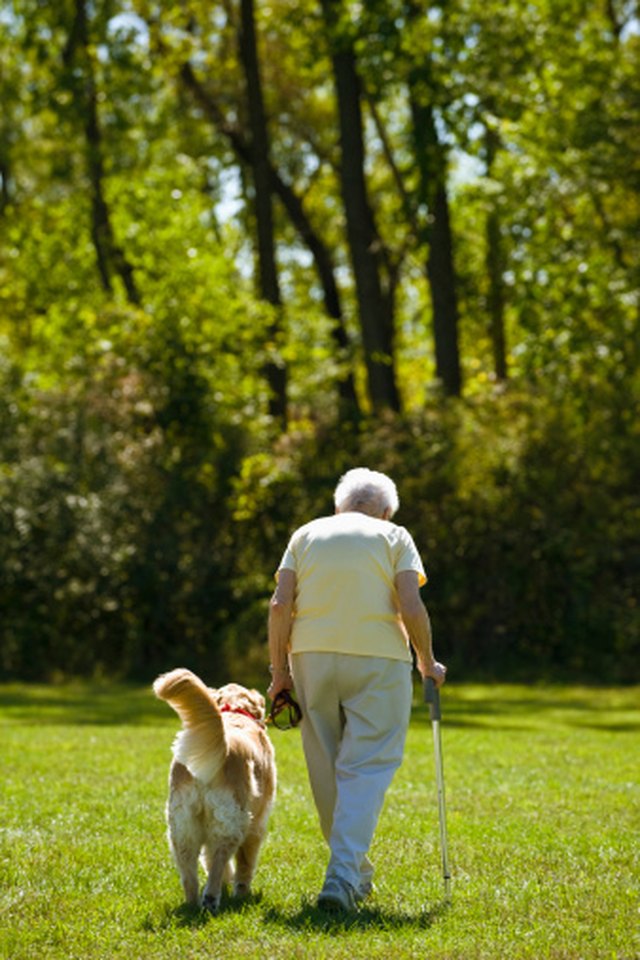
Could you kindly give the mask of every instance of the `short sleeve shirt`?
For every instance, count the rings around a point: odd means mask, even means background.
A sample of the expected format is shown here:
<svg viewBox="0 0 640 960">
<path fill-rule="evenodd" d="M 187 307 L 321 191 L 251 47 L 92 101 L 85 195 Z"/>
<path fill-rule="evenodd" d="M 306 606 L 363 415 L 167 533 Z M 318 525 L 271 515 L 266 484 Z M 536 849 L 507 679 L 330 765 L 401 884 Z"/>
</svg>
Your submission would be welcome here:
<svg viewBox="0 0 640 960">
<path fill-rule="evenodd" d="M 420 586 L 427 580 L 420 556 L 409 532 L 401 526 L 357 512 L 345 512 L 311 521 L 293 533 L 278 569 L 290 569 L 296 572 L 296 597 L 291 639 L 291 652 L 336 652 L 411 661 L 409 640 L 400 616 L 395 581 L 396 573 L 412 570 L 417 573 Z"/>
</svg>

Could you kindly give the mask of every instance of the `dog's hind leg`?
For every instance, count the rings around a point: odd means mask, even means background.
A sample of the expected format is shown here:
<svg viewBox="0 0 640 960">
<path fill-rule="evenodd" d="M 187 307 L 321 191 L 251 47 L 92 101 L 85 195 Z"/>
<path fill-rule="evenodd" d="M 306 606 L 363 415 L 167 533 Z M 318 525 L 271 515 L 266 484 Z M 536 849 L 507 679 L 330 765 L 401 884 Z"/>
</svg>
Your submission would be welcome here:
<svg viewBox="0 0 640 960">
<path fill-rule="evenodd" d="M 200 843 L 192 837 L 176 837 L 170 830 L 170 844 L 176 866 L 180 876 L 186 903 L 193 905 L 198 904 L 199 889 L 198 862 Z"/>
<path fill-rule="evenodd" d="M 233 860 L 229 860 L 226 865 L 223 874 L 222 882 L 223 886 L 227 885 L 229 886 L 233 885 L 235 878 L 235 866 Z"/>
<path fill-rule="evenodd" d="M 198 822 L 197 815 L 199 802 L 194 780 L 182 764 L 174 762 L 171 769 L 171 790 L 167 807 L 168 834 L 170 846 L 177 869 L 180 875 L 186 902 L 190 904 L 197 904 L 199 891 L 198 860 L 203 841 L 202 829 Z"/>
<path fill-rule="evenodd" d="M 214 914 L 218 912 L 220 905 L 223 881 L 230 859 L 235 851 L 232 846 L 224 844 L 214 850 L 206 850 L 205 855 L 208 871 L 208 876 L 202 898 L 202 906 L 210 912 Z"/>
<path fill-rule="evenodd" d="M 234 887 L 234 895 L 241 897 L 248 896 L 251 891 L 251 885 L 255 871 L 259 852 L 262 840 L 262 836 L 255 834 L 250 834 L 238 850 L 236 858 L 236 873 Z"/>
</svg>

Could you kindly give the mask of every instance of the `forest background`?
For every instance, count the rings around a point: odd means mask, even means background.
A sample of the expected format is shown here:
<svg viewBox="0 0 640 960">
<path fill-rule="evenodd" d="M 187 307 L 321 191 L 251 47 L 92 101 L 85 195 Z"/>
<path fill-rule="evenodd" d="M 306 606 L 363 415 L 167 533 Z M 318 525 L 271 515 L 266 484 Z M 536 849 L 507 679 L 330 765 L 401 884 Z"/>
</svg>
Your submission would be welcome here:
<svg viewBox="0 0 640 960">
<path fill-rule="evenodd" d="M 639 336 L 640 302 L 640 24 L 633 0 L 223 0 L 59 0 L 18 0 L 0 5 L 0 676 L 47 681 L 66 676 L 144 678 L 181 663 L 217 682 L 238 671 L 264 679 L 266 610 L 274 572 L 292 529 L 332 508 L 332 491 L 339 474 L 358 464 L 389 472 L 399 486 L 402 522 L 413 534 L 431 577 L 423 595 L 432 616 L 437 653 L 457 678 L 640 680 L 640 511 Z"/>
</svg>

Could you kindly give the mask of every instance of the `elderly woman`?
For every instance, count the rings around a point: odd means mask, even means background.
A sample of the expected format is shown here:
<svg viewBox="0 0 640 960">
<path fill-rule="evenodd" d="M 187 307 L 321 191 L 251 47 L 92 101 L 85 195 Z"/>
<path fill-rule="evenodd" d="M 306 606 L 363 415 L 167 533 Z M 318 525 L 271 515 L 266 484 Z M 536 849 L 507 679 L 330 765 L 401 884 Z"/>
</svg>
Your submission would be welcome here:
<svg viewBox="0 0 640 960">
<path fill-rule="evenodd" d="M 431 676 L 438 686 L 444 683 L 446 668 L 434 659 L 429 618 L 418 591 L 427 580 L 421 559 L 409 531 L 390 521 L 400 505 L 395 485 L 387 475 L 359 467 L 343 475 L 334 493 L 335 515 L 316 519 L 294 531 L 280 564 L 269 614 L 269 648 L 272 676 L 269 694 L 273 700 L 280 691 L 295 688 L 303 713 L 302 738 L 310 782 L 322 831 L 331 851 L 318 906 L 327 910 L 351 910 L 372 891 L 373 867 L 367 855 L 389 785 L 402 759 L 412 700 L 412 645 L 421 677 Z"/>
</svg>

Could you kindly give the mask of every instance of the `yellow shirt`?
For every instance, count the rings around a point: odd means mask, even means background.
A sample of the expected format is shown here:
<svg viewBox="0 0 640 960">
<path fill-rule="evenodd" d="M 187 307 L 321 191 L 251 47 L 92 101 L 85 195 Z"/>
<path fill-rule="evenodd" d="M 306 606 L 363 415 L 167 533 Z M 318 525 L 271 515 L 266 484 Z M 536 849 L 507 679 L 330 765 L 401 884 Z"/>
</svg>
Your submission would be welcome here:
<svg viewBox="0 0 640 960">
<path fill-rule="evenodd" d="M 418 574 L 420 586 L 427 581 L 421 559 L 411 536 L 406 529 L 390 522 L 373 518 L 359 512 L 346 512 L 314 520 L 295 531 L 283 556 L 279 569 L 292 569 L 296 574 L 297 584 L 291 642 L 291 652 L 337 652 L 411 661 L 410 645 L 399 613 L 394 580 L 397 573 L 412 569 Z"/>
</svg>

